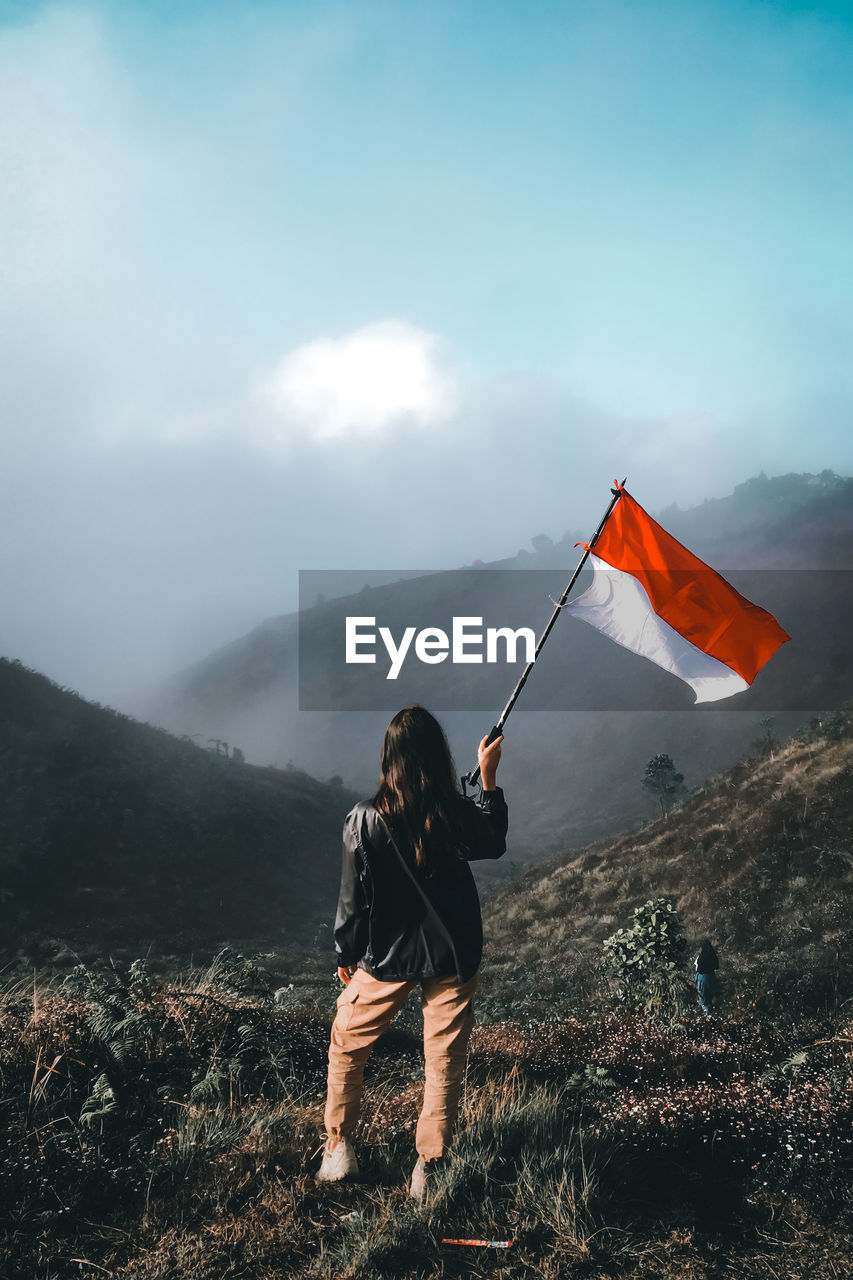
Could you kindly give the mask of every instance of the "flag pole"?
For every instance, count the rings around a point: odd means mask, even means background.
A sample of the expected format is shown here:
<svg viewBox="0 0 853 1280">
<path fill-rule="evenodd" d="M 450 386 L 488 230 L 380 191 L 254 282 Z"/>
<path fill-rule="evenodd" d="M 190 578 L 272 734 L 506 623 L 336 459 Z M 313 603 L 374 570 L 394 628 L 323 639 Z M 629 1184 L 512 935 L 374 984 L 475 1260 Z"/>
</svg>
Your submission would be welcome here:
<svg viewBox="0 0 853 1280">
<path fill-rule="evenodd" d="M 487 746 L 503 733 L 503 728 L 556 621 L 567 601 L 569 595 L 608 519 L 620 498 L 627 478 L 623 478 L 621 484 L 616 481 L 611 489 L 612 499 L 589 542 L 585 544 L 576 544 L 584 547 L 584 551 L 563 593 L 558 601 L 546 626 L 536 645 L 533 658 L 526 666 L 500 716 L 487 737 Z M 462 775 L 461 780 L 464 795 L 468 786 L 476 786 L 480 778 L 479 763 L 470 773 Z"/>
</svg>

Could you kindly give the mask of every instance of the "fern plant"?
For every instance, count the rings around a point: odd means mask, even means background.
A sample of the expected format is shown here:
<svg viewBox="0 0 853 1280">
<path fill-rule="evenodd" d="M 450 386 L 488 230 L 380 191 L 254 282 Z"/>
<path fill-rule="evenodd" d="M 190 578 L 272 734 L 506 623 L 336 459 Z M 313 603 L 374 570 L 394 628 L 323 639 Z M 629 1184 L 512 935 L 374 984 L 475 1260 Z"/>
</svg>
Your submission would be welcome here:
<svg viewBox="0 0 853 1280">
<path fill-rule="evenodd" d="M 94 1082 L 91 1093 L 82 1106 L 79 1119 L 81 1125 L 86 1128 L 93 1129 L 116 1116 L 119 1110 L 116 1094 L 106 1072 L 100 1074 Z"/>
<path fill-rule="evenodd" d="M 255 999 L 267 1007 L 275 1005 L 275 990 L 269 975 L 258 965 L 227 945 L 219 951 L 212 961 L 206 976 L 206 985 L 214 990 L 244 998 Z"/>
<path fill-rule="evenodd" d="M 219 1102 L 240 1100 L 245 1091 L 282 1097 L 286 1095 L 288 1084 L 293 1078 L 289 1053 L 283 1045 L 263 1028 L 248 1023 L 238 1026 L 237 1042 L 226 1056 L 211 1063 L 206 1072 L 192 1087 L 188 1100 L 193 1104 L 214 1104 Z"/>
<path fill-rule="evenodd" d="M 86 1000 L 89 1007 L 88 1022 L 104 1057 L 104 1069 L 96 1079 L 81 1111 L 80 1122 L 89 1126 L 120 1110 L 138 1111 L 144 1091 L 145 1067 L 154 1053 L 163 1024 L 152 1002 L 152 985 L 145 959 L 135 959 L 124 973 L 115 963 L 107 972 L 95 971 L 82 964 L 75 967 L 62 984 L 66 989 Z"/>
</svg>

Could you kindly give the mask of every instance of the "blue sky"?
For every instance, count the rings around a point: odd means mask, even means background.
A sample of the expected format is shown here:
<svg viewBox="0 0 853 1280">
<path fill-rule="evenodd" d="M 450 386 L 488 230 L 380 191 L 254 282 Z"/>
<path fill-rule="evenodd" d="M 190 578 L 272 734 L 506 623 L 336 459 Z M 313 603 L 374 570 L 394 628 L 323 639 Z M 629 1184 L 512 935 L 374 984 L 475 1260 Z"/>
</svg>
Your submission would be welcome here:
<svg viewBox="0 0 853 1280">
<path fill-rule="evenodd" d="M 651 509 L 723 493 L 756 471 L 851 469 L 851 245 L 853 165 L 853 9 L 849 5 L 553 3 L 130 3 L 0 4 L 0 221 L 3 420 L 0 443 L 3 538 L 1 649 L 102 699 L 182 663 L 295 603 L 299 567 L 435 567 L 510 554 L 540 530 L 554 535 L 595 522 L 616 470 Z"/>
</svg>

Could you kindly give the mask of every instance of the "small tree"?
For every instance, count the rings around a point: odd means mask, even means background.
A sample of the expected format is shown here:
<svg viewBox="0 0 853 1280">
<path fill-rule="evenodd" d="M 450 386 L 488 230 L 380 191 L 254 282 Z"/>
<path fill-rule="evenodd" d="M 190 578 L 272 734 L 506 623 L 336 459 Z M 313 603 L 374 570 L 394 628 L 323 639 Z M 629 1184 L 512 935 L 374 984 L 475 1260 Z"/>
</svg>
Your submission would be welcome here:
<svg viewBox="0 0 853 1280">
<path fill-rule="evenodd" d="M 822 733 L 829 742 L 840 741 L 845 735 L 847 727 L 847 718 L 843 710 L 838 709 L 822 717 Z"/>
<path fill-rule="evenodd" d="M 687 990 L 682 971 L 686 942 L 676 908 L 670 899 L 657 896 L 634 910 L 633 925 L 628 929 L 620 929 L 603 942 L 608 967 L 616 983 L 616 993 L 618 1001 L 644 1013 L 656 1021 L 670 1022 L 685 1007 Z"/>
<path fill-rule="evenodd" d="M 685 791 L 683 775 L 676 771 L 672 758 L 667 753 L 661 753 L 652 757 L 647 763 L 642 781 L 643 787 L 658 797 L 662 815 L 666 817 L 676 797 Z"/>
<path fill-rule="evenodd" d="M 760 726 L 763 732 L 763 736 L 753 742 L 753 750 L 761 756 L 773 758 L 774 753 L 779 744 L 774 732 L 774 726 L 775 722 L 773 716 L 768 716 L 761 719 Z"/>
</svg>

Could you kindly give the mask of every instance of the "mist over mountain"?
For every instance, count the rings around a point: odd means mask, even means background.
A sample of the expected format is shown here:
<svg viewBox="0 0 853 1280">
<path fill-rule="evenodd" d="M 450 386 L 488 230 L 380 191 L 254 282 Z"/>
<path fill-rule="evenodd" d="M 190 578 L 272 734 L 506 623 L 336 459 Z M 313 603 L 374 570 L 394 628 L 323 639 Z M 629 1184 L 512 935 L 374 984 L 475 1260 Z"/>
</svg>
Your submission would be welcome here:
<svg viewBox="0 0 853 1280">
<path fill-rule="evenodd" d="M 773 611 L 792 636 L 748 690 L 729 703 L 693 708 L 691 694 L 681 682 L 570 619 L 560 621 L 509 723 L 500 780 L 511 800 L 513 857 L 531 859 L 563 842 L 595 839 L 650 816 L 651 802 L 638 783 L 648 757 L 668 751 L 691 785 L 737 760 L 761 732 L 761 721 L 772 714 L 777 732 L 789 731 L 813 714 L 839 704 L 853 687 L 848 640 L 853 617 L 844 573 L 853 561 L 853 482 L 826 470 L 819 475 L 754 476 L 729 495 L 683 511 L 674 505 L 657 516 L 667 529 L 712 566 L 744 576 L 748 596 L 759 573 L 759 603 Z M 369 711 L 299 711 L 299 645 L 319 661 L 346 613 L 364 613 L 368 595 L 321 601 L 300 617 L 294 613 L 271 619 L 140 699 L 132 710 L 175 732 L 233 742 L 257 763 L 293 764 L 319 777 L 339 776 L 354 790 L 364 792 L 375 786 L 382 735 L 395 704 Z M 551 609 L 546 595 L 558 596 L 579 556 L 573 544 L 592 532 L 572 529 L 558 543 L 538 534 L 514 557 L 487 568 L 554 570 L 547 587 L 536 584 L 528 622 L 540 631 Z M 439 710 L 461 771 L 472 767 L 479 738 L 490 729 L 521 667 L 505 669 L 506 685 L 492 683 L 474 711 Z M 412 579 L 368 588 L 370 612 L 404 625 L 412 600 L 425 584 Z M 458 577 L 449 572 L 431 577 L 428 590 L 448 615 L 471 612 Z M 430 699 L 425 673 L 410 671 L 387 690 L 397 705 Z M 467 666 L 456 678 L 466 696 L 486 675 Z"/>
</svg>

